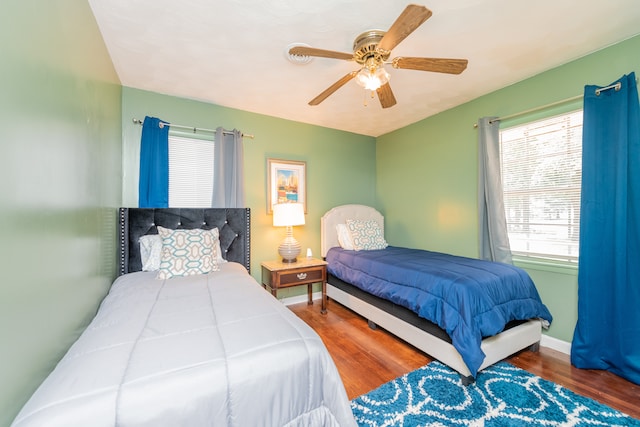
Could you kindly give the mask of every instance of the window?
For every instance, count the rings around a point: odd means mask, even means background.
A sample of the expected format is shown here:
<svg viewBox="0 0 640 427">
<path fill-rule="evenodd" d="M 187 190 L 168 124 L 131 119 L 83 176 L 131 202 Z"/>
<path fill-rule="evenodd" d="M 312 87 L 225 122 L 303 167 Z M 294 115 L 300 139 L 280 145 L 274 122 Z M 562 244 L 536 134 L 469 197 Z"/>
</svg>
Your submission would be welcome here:
<svg viewBox="0 0 640 427">
<path fill-rule="evenodd" d="M 198 208 L 211 207 L 212 202 L 214 158 L 214 141 L 169 134 L 169 207 Z"/>
<path fill-rule="evenodd" d="M 582 139 L 582 110 L 569 113 L 505 129 L 500 131 L 501 163 L 506 219 L 511 249 L 514 255 L 537 257 L 574 262 L 578 260 L 579 239 Z"/>
</svg>

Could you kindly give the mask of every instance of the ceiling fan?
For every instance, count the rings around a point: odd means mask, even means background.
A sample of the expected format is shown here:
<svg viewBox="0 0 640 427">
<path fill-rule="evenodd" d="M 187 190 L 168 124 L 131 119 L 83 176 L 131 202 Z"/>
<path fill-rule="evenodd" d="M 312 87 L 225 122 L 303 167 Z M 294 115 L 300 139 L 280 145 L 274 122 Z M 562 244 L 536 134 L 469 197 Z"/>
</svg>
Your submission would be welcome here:
<svg viewBox="0 0 640 427">
<path fill-rule="evenodd" d="M 409 4 L 387 31 L 377 30 L 369 30 L 359 35 L 355 40 L 353 46 L 353 53 L 346 53 L 303 46 L 292 47 L 289 51 L 290 55 L 308 56 L 329 58 L 354 61 L 362 66 L 359 70 L 352 71 L 341 78 L 308 103 L 313 106 L 319 104 L 352 79 L 356 79 L 357 83 L 373 93 L 375 90 L 383 108 L 389 108 L 396 104 L 396 100 L 389 84 L 389 75 L 384 67 L 388 60 L 392 49 L 396 46 L 430 17 L 433 13 L 424 6 Z M 459 74 L 466 69 L 468 61 L 464 59 L 431 58 L 419 57 L 396 57 L 390 63 L 395 69 L 409 69 L 454 74 Z"/>
</svg>

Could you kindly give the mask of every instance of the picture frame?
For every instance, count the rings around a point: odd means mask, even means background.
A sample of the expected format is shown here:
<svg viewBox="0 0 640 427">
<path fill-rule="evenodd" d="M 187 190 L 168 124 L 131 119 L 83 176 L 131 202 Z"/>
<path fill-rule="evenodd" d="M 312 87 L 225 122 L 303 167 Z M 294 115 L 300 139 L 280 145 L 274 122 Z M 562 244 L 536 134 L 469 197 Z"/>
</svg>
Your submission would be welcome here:
<svg viewBox="0 0 640 427">
<path fill-rule="evenodd" d="M 267 214 L 273 214 L 273 206 L 277 203 L 295 202 L 303 204 L 305 213 L 307 213 L 306 192 L 306 162 L 302 161 L 282 160 L 284 159 L 267 158 Z"/>
</svg>

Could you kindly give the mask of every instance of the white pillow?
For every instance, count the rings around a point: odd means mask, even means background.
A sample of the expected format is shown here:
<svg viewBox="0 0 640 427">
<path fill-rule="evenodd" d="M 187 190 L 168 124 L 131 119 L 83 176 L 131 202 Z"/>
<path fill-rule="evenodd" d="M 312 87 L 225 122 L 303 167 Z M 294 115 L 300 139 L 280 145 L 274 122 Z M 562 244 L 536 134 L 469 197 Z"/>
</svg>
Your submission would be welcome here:
<svg viewBox="0 0 640 427">
<path fill-rule="evenodd" d="M 356 251 L 361 250 L 377 250 L 386 248 L 388 245 L 384 238 L 383 232 L 377 222 L 373 220 L 352 220 L 348 219 L 346 223 L 353 241 L 354 248 Z"/>
<path fill-rule="evenodd" d="M 142 271 L 156 271 L 159 269 L 161 256 L 162 240 L 159 234 L 155 234 L 153 235 L 144 235 L 139 238 L 141 260 L 142 266 Z M 222 252 L 219 239 L 216 242 L 217 264 L 228 262 L 222 256 Z M 216 227 L 215 230 L 219 230 Z"/>
<path fill-rule="evenodd" d="M 220 271 L 217 263 L 216 242 L 219 238 L 218 229 L 207 230 L 197 229 L 184 229 L 172 230 L 158 226 L 158 233 L 162 239 L 161 259 L 157 279 L 167 279 L 177 276 L 185 276 L 205 274 L 215 271 Z"/>
<path fill-rule="evenodd" d="M 153 235 L 144 235 L 139 238 L 139 244 L 142 266 L 142 271 L 157 271 L 159 268 L 161 255 L 162 241 L 161 237 L 157 234 Z"/>
<path fill-rule="evenodd" d="M 336 225 L 338 241 L 341 247 L 346 250 L 354 250 L 354 247 L 350 232 L 346 224 L 340 224 Z"/>
</svg>

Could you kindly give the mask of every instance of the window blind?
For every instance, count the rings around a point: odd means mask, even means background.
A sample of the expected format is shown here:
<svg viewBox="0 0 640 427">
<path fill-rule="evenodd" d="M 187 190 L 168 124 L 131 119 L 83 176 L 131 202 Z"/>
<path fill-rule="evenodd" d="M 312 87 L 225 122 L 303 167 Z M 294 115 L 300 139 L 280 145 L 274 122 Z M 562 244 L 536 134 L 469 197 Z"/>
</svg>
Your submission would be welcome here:
<svg viewBox="0 0 640 427">
<path fill-rule="evenodd" d="M 500 131 L 501 153 L 501 167 L 508 234 L 513 255 L 518 255 L 568 261 L 577 261 L 579 245 L 580 202 L 582 143 L 582 110 L 580 110 L 505 129 Z"/>
<path fill-rule="evenodd" d="M 214 141 L 185 137 L 169 134 L 169 206 L 184 208 L 204 208 L 211 207 L 213 187 L 214 149 Z"/>
</svg>

